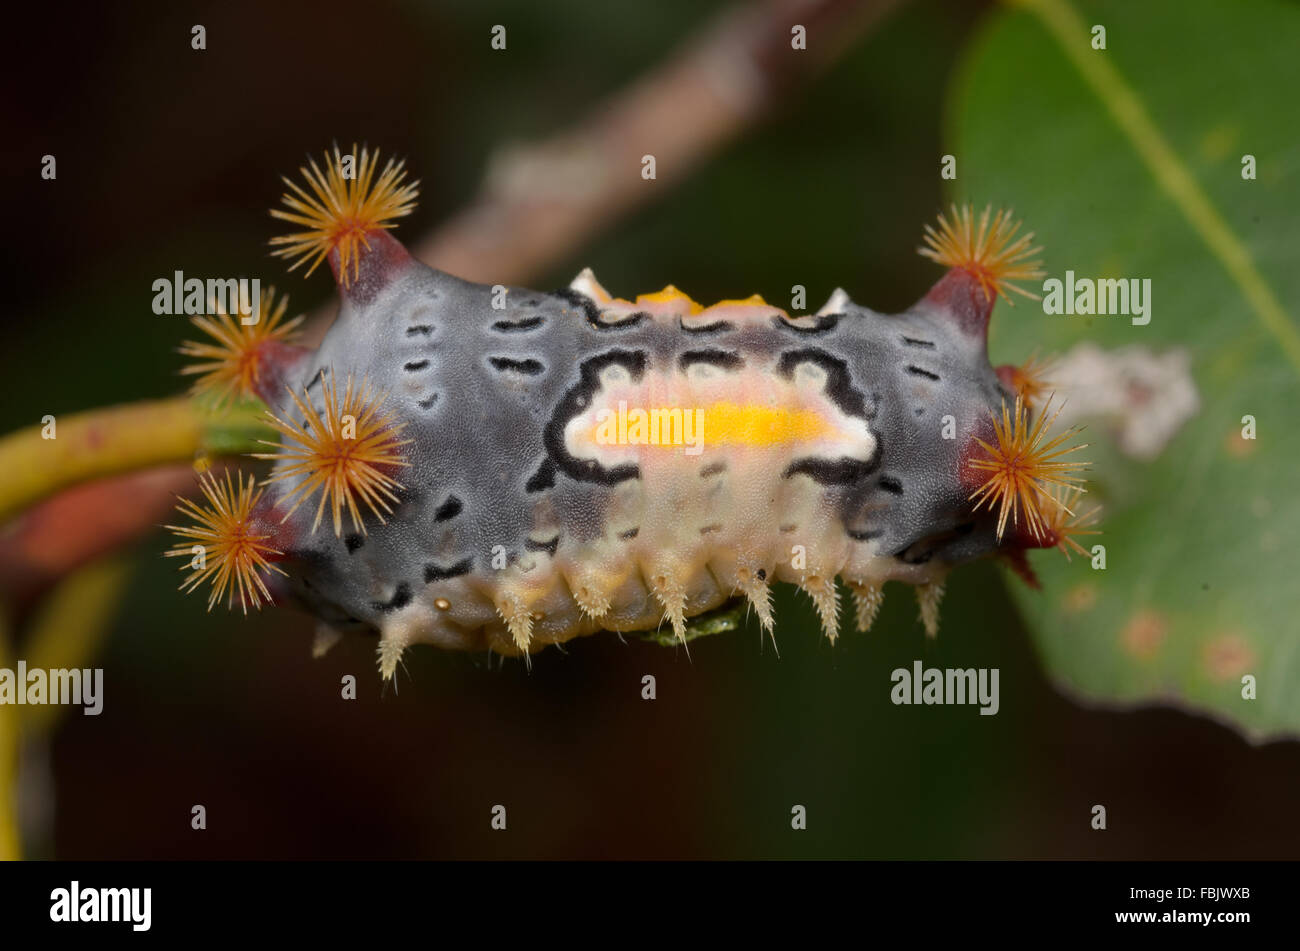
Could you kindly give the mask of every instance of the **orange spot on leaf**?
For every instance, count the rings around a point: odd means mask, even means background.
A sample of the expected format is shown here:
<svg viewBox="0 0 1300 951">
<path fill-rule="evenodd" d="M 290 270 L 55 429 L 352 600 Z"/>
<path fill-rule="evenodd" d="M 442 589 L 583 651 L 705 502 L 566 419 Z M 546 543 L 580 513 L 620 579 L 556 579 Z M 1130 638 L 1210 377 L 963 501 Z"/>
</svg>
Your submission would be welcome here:
<svg viewBox="0 0 1300 951">
<path fill-rule="evenodd" d="M 1152 610 L 1143 610 L 1133 615 L 1121 632 L 1121 643 L 1126 651 L 1137 658 L 1145 660 L 1152 658 L 1158 653 L 1168 633 L 1168 622 L 1164 616 Z"/>
<path fill-rule="evenodd" d="M 1212 680 L 1223 681 L 1236 678 L 1247 672 L 1256 660 L 1256 655 L 1246 638 L 1238 632 L 1230 632 L 1218 636 L 1207 642 L 1202 651 L 1202 662 L 1205 670 Z"/>
</svg>

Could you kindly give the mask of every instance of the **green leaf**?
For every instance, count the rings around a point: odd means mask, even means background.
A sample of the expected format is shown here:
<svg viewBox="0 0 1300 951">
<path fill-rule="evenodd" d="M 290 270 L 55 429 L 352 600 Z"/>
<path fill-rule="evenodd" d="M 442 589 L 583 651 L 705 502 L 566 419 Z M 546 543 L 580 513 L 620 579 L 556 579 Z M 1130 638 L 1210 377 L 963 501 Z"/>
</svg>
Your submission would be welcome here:
<svg viewBox="0 0 1300 951">
<path fill-rule="evenodd" d="M 1073 4 L 1065 0 L 1027 0 L 990 18 L 972 45 L 951 92 L 949 139 L 959 164 L 954 199 L 1013 205 L 1043 245 L 1050 277 L 1151 278 L 1151 322 L 1137 327 L 1126 316 L 1049 316 L 1035 303 L 997 310 L 990 350 L 995 363 L 1021 361 L 1035 349 L 1060 354 L 1085 341 L 1110 350 L 1137 345 L 1162 353 L 1179 347 L 1187 352 L 1200 409 L 1151 461 L 1124 456 L 1106 419 L 1088 422 L 1092 498 L 1103 504 L 1102 536 L 1082 540 L 1106 546 L 1106 570 L 1048 552 L 1035 557 L 1043 590 L 1016 593 L 1055 680 L 1073 694 L 1118 704 L 1172 703 L 1227 721 L 1255 738 L 1300 731 L 1300 636 L 1294 546 L 1300 534 L 1300 431 L 1294 413 L 1300 402 L 1300 267 L 1295 267 L 1297 212 L 1300 208 L 1300 140 L 1296 135 L 1300 9 L 1275 2 L 1104 2 Z M 1257 180 L 1242 180 L 1243 155 L 1256 157 Z M 1093 26 L 1105 26 L 1106 50 L 1092 48 Z M 1243 676 L 1257 681 L 1257 699 L 1243 699 Z M 1256 419 L 1257 439 L 1242 439 L 1245 416 Z"/>
<path fill-rule="evenodd" d="M 684 640 L 678 638 L 666 623 L 648 631 L 625 632 L 630 636 L 661 646 L 675 646 L 693 641 L 699 638 L 722 633 L 728 633 L 742 629 L 745 621 L 746 603 L 742 597 L 728 601 L 713 610 L 687 619 Z"/>
</svg>

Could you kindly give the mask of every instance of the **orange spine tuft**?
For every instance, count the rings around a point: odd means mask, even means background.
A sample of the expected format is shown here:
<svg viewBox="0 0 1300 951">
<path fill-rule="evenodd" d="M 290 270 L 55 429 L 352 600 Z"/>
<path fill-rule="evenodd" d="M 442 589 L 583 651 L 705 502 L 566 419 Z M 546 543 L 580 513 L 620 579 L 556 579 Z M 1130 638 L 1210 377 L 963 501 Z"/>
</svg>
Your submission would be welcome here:
<svg viewBox="0 0 1300 951">
<path fill-rule="evenodd" d="M 338 281 L 345 287 L 358 277 L 361 252 L 370 246 L 368 237 L 378 231 L 395 227 L 392 221 L 413 211 L 419 182 L 405 182 L 404 162 L 389 159 L 376 179 L 378 153 L 354 145 L 347 166 L 336 144 L 332 160 L 326 152 L 323 171 L 314 160 L 299 170 L 308 188 L 284 178 L 288 190 L 280 199 L 287 209 L 271 209 L 271 216 L 301 226 L 305 229 L 271 239 L 274 255 L 292 260 L 291 271 L 308 262 L 308 276 L 333 252 L 337 252 Z"/>
<path fill-rule="evenodd" d="M 1023 398 L 1026 406 L 1032 409 L 1039 405 L 1044 397 L 1053 388 L 1049 378 L 1055 366 L 1055 360 L 1048 358 L 1039 358 L 1036 350 L 1025 363 L 1018 366 L 1010 365 L 999 367 L 997 373 L 1001 381 L 1013 394 Z"/>
<path fill-rule="evenodd" d="M 263 600 L 269 603 L 273 600 L 261 576 L 268 571 L 285 572 L 270 563 L 272 558 L 284 554 L 267 543 L 270 533 L 258 532 L 253 513 L 262 494 L 251 475 L 245 483 L 239 472 L 233 485 L 227 469 L 223 483 L 210 473 L 200 475 L 200 486 L 206 501 L 205 506 L 188 499 L 179 499 L 177 511 L 195 523 L 188 526 L 165 526 L 182 541 L 166 552 L 165 556 L 191 558 L 191 563 L 181 568 L 192 572 L 179 588 L 188 594 L 207 581 L 213 585 L 208 604 L 208 611 L 224 596 L 230 609 L 237 593 L 245 615 L 250 603 L 259 610 Z"/>
<path fill-rule="evenodd" d="M 367 532 L 357 503 L 359 498 L 382 523 L 398 499 L 394 491 L 404 488 L 384 470 L 409 465 L 400 449 L 412 441 L 398 439 L 406 423 L 398 422 L 383 410 L 384 395 L 372 393 L 364 380 L 355 388 L 350 374 L 341 400 L 332 375 L 327 380 L 323 370 L 324 416 L 317 412 L 304 391 L 301 397 L 290 388 L 289 393 L 305 425 L 267 412 L 270 424 L 284 436 L 278 452 L 255 454 L 259 458 L 289 463 L 274 474 L 269 481 L 299 480 L 284 499 L 292 505 L 282 520 L 287 520 L 302 503 L 320 491 L 320 499 L 311 532 L 318 528 L 327 504 L 330 508 L 336 537 L 342 534 L 342 510 L 347 508 L 356 531 Z"/>
<path fill-rule="evenodd" d="M 999 210 L 994 216 L 989 205 L 976 221 L 971 205 L 953 206 L 951 221 L 942 212 L 938 218 L 938 228 L 926 225 L 923 238 L 924 245 L 917 249 L 919 254 L 946 267 L 964 270 L 976 279 L 990 303 L 996 294 L 1013 304 L 1008 291 L 1036 300 L 1040 296 L 1018 286 L 1015 281 L 1034 280 L 1045 276 L 1035 256 L 1043 249 L 1032 245 L 1033 232 L 1016 237 L 1021 223 L 1012 220 L 1010 210 Z"/>
<path fill-rule="evenodd" d="M 261 294 L 260 313 L 256 322 L 247 324 L 218 305 L 213 305 L 213 314 L 192 317 L 191 322 L 212 340 L 208 341 L 185 341 L 179 349 L 179 353 L 200 361 L 186 366 L 180 372 L 185 375 L 198 375 L 191 389 L 196 394 L 215 393 L 218 406 L 236 398 L 242 399 L 256 396 L 256 387 L 267 367 L 268 343 L 287 344 L 293 340 L 305 316 L 301 315 L 282 323 L 288 304 L 287 296 L 276 302 L 274 288 L 269 287 Z"/>
<path fill-rule="evenodd" d="M 1076 536 L 1094 536 L 1102 533 L 1092 528 L 1099 520 L 1100 506 L 1092 506 L 1086 509 L 1080 509 L 1079 503 L 1085 491 L 1080 485 L 1066 486 L 1054 485 L 1049 490 L 1051 501 L 1045 519 L 1048 541 L 1055 541 L 1056 547 L 1070 560 L 1072 550 L 1086 558 L 1090 553 L 1076 540 Z"/>
<path fill-rule="evenodd" d="M 967 461 L 969 468 L 983 474 L 981 485 L 970 496 L 977 510 L 986 505 L 998 510 L 997 536 L 1001 540 L 1008 518 L 1018 526 L 1022 517 L 1030 534 L 1041 541 L 1049 538 L 1047 518 L 1056 505 L 1049 491 L 1050 486 L 1072 487 L 1082 481 L 1075 473 L 1089 464 L 1065 458 L 1087 445 L 1063 446 L 1064 442 L 1079 433 L 1077 427 L 1049 438 L 1048 433 L 1060 412 L 1060 407 L 1049 417 L 1051 398 L 1033 425 L 1023 397 L 1017 396 L 1011 414 L 1003 401 L 1000 420 L 993 416 L 995 445 L 975 437 L 986 456 Z"/>
</svg>

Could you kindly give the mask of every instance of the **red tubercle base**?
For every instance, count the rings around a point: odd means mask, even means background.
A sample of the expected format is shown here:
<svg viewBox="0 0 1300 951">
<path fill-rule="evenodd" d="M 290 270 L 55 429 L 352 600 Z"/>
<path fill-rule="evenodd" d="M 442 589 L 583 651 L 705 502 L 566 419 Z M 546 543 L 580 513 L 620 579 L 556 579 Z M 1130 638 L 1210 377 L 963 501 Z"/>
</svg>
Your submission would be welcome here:
<svg viewBox="0 0 1300 951">
<path fill-rule="evenodd" d="M 1044 549 L 1056 547 L 1061 540 L 1057 533 L 1045 529 L 1043 535 L 1037 536 L 1033 534 L 1022 520 L 1016 525 L 1010 527 L 1004 544 L 1013 548 L 1022 550 L 1033 549 Z"/>
<path fill-rule="evenodd" d="M 975 276 L 962 268 L 952 268 L 932 287 L 923 300 L 952 320 L 963 333 L 973 339 L 986 343 L 989 322 L 994 303 Z"/>
<path fill-rule="evenodd" d="M 962 445 L 958 457 L 958 482 L 966 492 L 972 493 L 984 485 L 989 476 L 989 472 L 970 466 L 972 459 L 988 458 L 988 454 L 979 441 L 996 446 L 997 442 L 992 416 L 984 415 L 974 423 L 971 433 Z"/>
<path fill-rule="evenodd" d="M 1010 547 L 1002 552 L 1002 556 L 1010 567 L 1025 583 L 1030 589 L 1041 590 L 1041 584 L 1028 560 L 1025 547 Z"/>
<path fill-rule="evenodd" d="M 1019 388 L 1019 382 L 1018 377 L 1021 370 L 1018 366 L 1010 364 L 1004 364 L 995 368 L 995 373 L 999 381 L 1006 390 L 1014 396 L 1017 392 Z"/>
<path fill-rule="evenodd" d="M 284 343 L 274 340 L 268 340 L 259 345 L 257 356 L 257 375 L 252 384 L 253 389 L 258 398 L 271 407 L 278 405 L 285 399 L 285 390 L 297 370 L 313 351 L 308 348 Z"/>
<path fill-rule="evenodd" d="M 997 439 L 992 418 L 987 416 L 977 421 L 970 436 L 962 446 L 958 463 L 958 481 L 969 497 L 983 487 L 992 475 L 988 470 L 977 468 L 970 464 L 973 459 L 988 458 L 988 454 L 979 441 L 997 446 Z M 1033 535 L 1023 517 L 1014 522 L 1008 520 L 1002 542 L 1003 554 L 1012 560 L 1012 567 L 1033 587 L 1037 587 L 1037 581 L 1023 556 L 1024 549 L 1053 548 L 1060 542 L 1055 533 L 1049 532 L 1041 537 Z M 988 503 L 984 501 L 982 511 L 986 511 Z"/>
<path fill-rule="evenodd" d="M 392 236 L 387 229 L 377 228 L 366 232 L 363 240 L 359 241 L 355 258 L 348 263 L 346 273 L 341 273 L 341 255 L 337 246 L 328 254 L 328 260 L 341 296 L 355 304 L 366 304 L 373 300 L 384 287 L 397 278 L 414 262 L 403 245 Z"/>
<path fill-rule="evenodd" d="M 248 517 L 247 530 L 249 535 L 264 536 L 263 542 L 278 553 L 264 553 L 266 561 L 274 564 L 288 560 L 287 552 L 295 547 L 297 540 L 297 534 L 290 524 L 282 521 L 283 513 L 278 509 L 274 487 L 269 485 L 263 480 L 260 485 L 263 491 Z"/>
</svg>

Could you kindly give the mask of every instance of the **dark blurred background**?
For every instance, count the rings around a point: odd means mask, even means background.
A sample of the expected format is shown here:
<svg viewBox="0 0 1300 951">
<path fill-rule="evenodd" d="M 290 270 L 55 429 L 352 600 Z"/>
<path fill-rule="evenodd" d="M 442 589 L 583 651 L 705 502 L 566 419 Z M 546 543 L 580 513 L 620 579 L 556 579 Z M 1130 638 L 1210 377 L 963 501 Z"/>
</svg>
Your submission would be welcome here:
<svg viewBox="0 0 1300 951">
<path fill-rule="evenodd" d="M 807 599 L 780 593 L 777 655 L 756 630 L 702 639 L 685 652 L 607 635 L 544 651 L 531 665 L 415 648 L 394 690 L 381 691 L 370 640 L 348 639 L 324 660 L 310 661 L 311 620 L 285 608 L 242 619 L 177 594 L 161 530 L 138 546 L 122 604 L 93 666 L 105 667 L 105 712 L 96 719 L 74 712 L 24 752 L 25 797 L 51 807 L 29 825 L 28 853 L 38 857 L 453 857 L 1294 858 L 1300 847 L 1293 792 L 1300 777 L 1300 745 L 1251 746 L 1226 728 L 1172 711 L 1109 712 L 1080 708 L 1049 685 L 1005 590 L 1009 579 L 990 563 L 953 573 L 938 641 L 925 642 L 910 591 L 891 589 L 874 632 L 825 643 Z M 266 254 L 280 179 L 333 142 L 365 141 L 405 157 L 423 185 L 419 209 L 399 233 L 414 242 L 468 202 L 501 145 L 552 136 L 656 65 L 723 8 L 696 0 L 644 2 L 328 2 L 37 6 L 11 28 L 6 58 L 7 291 L 0 432 L 30 425 L 44 415 L 176 393 L 185 321 L 151 314 L 151 281 L 178 268 L 195 274 L 256 273 L 290 291 L 294 312 L 333 305 L 330 281 L 285 274 Z M 920 230 L 945 200 L 937 172 L 947 85 L 962 47 L 986 10 L 966 0 L 918 0 L 899 7 L 752 130 L 528 283 L 557 288 L 589 264 L 612 292 L 626 296 L 674 283 L 702 302 L 759 293 L 780 302 L 803 283 L 813 309 L 838 285 L 879 310 L 899 310 L 921 296 L 938 274 L 914 253 Z M 981 718 L 975 708 L 892 706 L 889 672 L 920 657 L 929 666 L 1001 668 L 1001 713 Z M 57 155 L 58 181 L 39 179 L 40 156 Z M 490 28 L 508 26 L 508 51 L 489 49 Z M 489 809 L 507 806 L 508 832 L 489 829 Z M 339 698 L 344 674 L 357 676 L 359 700 Z M 207 831 L 190 829 L 191 805 L 207 807 Z M 808 830 L 791 831 L 792 805 L 808 808 Z M 207 27 L 207 51 L 190 49 L 192 24 Z M 1092 831 L 1090 808 L 1105 804 L 1109 829 Z M 642 675 L 656 676 L 658 700 L 641 700 Z"/>
</svg>

